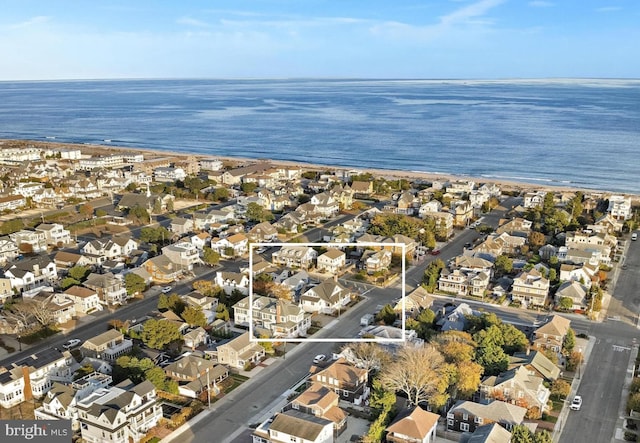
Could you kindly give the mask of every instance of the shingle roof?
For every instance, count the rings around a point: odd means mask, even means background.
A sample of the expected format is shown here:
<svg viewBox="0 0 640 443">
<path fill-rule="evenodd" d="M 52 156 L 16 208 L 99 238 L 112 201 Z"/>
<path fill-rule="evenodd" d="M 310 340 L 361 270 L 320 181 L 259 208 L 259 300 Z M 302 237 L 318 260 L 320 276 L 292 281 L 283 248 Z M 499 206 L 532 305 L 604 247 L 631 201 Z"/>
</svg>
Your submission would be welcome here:
<svg viewBox="0 0 640 443">
<path fill-rule="evenodd" d="M 400 414 L 396 419 L 394 423 L 387 428 L 388 433 L 396 433 L 420 440 L 421 442 L 437 424 L 439 416 L 436 414 L 426 411 L 419 407 L 415 407 L 413 411 L 406 411 Z"/>
</svg>

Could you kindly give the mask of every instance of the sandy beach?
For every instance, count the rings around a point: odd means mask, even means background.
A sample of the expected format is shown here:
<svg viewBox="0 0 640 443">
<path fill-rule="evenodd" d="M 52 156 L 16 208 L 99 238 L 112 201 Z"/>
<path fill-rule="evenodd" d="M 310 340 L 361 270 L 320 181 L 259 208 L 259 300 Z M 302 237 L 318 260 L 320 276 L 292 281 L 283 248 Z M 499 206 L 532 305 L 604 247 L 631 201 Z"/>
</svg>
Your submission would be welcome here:
<svg viewBox="0 0 640 443">
<path fill-rule="evenodd" d="M 350 167 L 282 160 L 259 158 L 220 156 L 214 154 L 208 155 L 185 152 L 172 152 L 142 148 L 134 148 L 119 146 L 63 143 L 44 141 L 18 140 L 0 140 L 0 148 L 32 146 L 51 147 L 51 148 L 80 149 L 84 155 L 108 155 L 115 151 L 143 153 L 146 159 L 174 157 L 179 158 L 194 157 L 198 159 L 215 158 L 228 165 L 237 166 L 263 161 L 267 161 L 274 165 L 281 165 L 289 167 L 297 167 L 307 170 L 325 170 L 358 171 L 358 173 L 370 173 L 375 176 L 391 179 L 397 179 L 437 181 L 471 180 L 477 183 L 494 183 L 499 186 L 501 190 L 508 192 L 529 192 L 534 191 L 557 192 L 574 192 L 581 191 L 585 193 L 612 194 L 612 192 L 600 190 L 565 186 L 548 185 L 501 179 L 489 179 L 484 177 L 399 170 Z M 640 201 L 640 196 L 633 194 L 624 194 L 630 196 L 636 201 Z"/>
</svg>

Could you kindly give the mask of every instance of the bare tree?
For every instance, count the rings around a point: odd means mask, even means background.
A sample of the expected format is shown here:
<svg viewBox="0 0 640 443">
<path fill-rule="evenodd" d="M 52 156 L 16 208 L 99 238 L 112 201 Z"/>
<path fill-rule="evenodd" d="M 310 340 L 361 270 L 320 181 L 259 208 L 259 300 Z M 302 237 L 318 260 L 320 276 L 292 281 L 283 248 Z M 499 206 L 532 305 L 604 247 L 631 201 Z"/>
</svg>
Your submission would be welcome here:
<svg viewBox="0 0 640 443">
<path fill-rule="evenodd" d="M 366 369 L 369 373 L 373 370 L 380 370 L 391 361 L 391 355 L 383 348 L 379 344 L 370 342 L 358 342 L 349 344 L 343 347 L 343 351 L 346 355 L 348 360 L 357 366 Z"/>
<path fill-rule="evenodd" d="M 445 388 L 449 385 L 449 366 L 445 362 L 444 358 L 435 346 L 428 344 L 420 348 L 411 347 L 403 347 L 392 361 L 382 369 L 379 380 L 386 389 L 403 392 L 407 397 L 410 404 L 415 405 L 429 400 L 431 396 L 442 394 L 443 381 L 447 381 Z"/>
<path fill-rule="evenodd" d="M 6 316 L 17 324 L 20 331 L 23 331 L 29 327 L 33 322 L 34 318 L 28 307 L 23 304 L 25 303 L 16 303 L 11 305 L 11 306 L 5 313 Z"/>
<path fill-rule="evenodd" d="M 48 326 L 53 323 L 54 319 L 53 314 L 51 308 L 51 301 L 54 295 L 53 294 L 45 298 L 35 297 L 28 301 L 23 302 L 31 313 L 38 323 L 44 327 Z"/>
</svg>

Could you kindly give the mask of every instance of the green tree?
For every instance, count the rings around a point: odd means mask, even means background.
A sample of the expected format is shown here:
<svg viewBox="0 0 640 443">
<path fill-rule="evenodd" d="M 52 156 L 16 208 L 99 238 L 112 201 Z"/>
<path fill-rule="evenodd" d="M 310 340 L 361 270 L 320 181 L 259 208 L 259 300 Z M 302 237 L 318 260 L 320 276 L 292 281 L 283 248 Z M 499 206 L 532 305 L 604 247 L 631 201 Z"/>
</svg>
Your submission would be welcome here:
<svg viewBox="0 0 640 443">
<path fill-rule="evenodd" d="M 573 300 L 569 297 L 563 297 L 559 300 L 558 307 L 561 309 L 566 311 L 570 310 L 573 306 Z"/>
<path fill-rule="evenodd" d="M 526 426 L 522 425 L 517 425 L 513 427 L 511 435 L 511 443 L 534 443 L 533 436 L 530 430 Z"/>
<path fill-rule="evenodd" d="M 83 266 L 75 266 L 71 268 L 70 268 L 68 272 L 69 277 L 79 281 L 83 281 L 88 275 L 90 272 L 90 268 Z"/>
<path fill-rule="evenodd" d="M 437 259 L 428 264 L 423 277 L 423 283 L 427 291 L 431 292 L 435 291 L 440 274 L 445 265 L 443 261 L 439 259 Z"/>
<path fill-rule="evenodd" d="M 243 193 L 248 194 L 253 193 L 258 186 L 255 182 L 245 182 L 241 184 L 241 189 Z"/>
<path fill-rule="evenodd" d="M 168 240 L 172 238 L 172 233 L 166 228 L 161 226 L 159 227 L 145 227 L 141 228 L 140 233 L 140 241 L 148 243 L 163 243 Z"/>
<path fill-rule="evenodd" d="M 225 305 L 221 303 L 217 305 L 216 314 L 216 319 L 221 319 L 224 321 L 229 321 L 230 317 L 229 311 L 226 305 Z"/>
<path fill-rule="evenodd" d="M 183 311 L 181 316 L 185 321 L 187 323 L 191 326 L 198 326 L 203 327 L 207 325 L 206 318 L 201 308 L 192 306 L 187 306 Z"/>
<path fill-rule="evenodd" d="M 555 212 L 554 196 L 552 192 L 547 192 L 545 195 L 542 208 L 542 214 L 545 219 L 550 216 L 553 216 Z"/>
<path fill-rule="evenodd" d="M 159 310 L 163 310 L 168 309 L 180 316 L 186 308 L 186 304 L 178 294 L 173 293 L 169 295 L 160 294 L 157 306 Z"/>
<path fill-rule="evenodd" d="M 77 280 L 70 277 L 65 277 L 67 278 L 63 278 L 60 282 L 59 285 L 62 290 L 65 290 L 72 286 L 80 285 L 80 281 Z"/>
<path fill-rule="evenodd" d="M 211 195 L 213 200 L 223 202 L 228 200 L 229 198 L 229 190 L 223 187 L 219 187 L 215 189 Z"/>
<path fill-rule="evenodd" d="M 107 211 L 103 209 L 97 209 L 95 213 L 96 217 L 100 218 L 105 216 L 108 215 Z"/>
<path fill-rule="evenodd" d="M 536 443 L 552 443 L 552 437 L 548 430 L 542 430 L 537 432 L 533 435 L 533 442 Z"/>
<path fill-rule="evenodd" d="M 504 351 L 508 354 L 512 354 L 516 352 L 521 352 L 525 350 L 529 344 L 529 341 L 524 333 L 511 324 L 503 323 L 499 325 L 501 331 L 503 339 L 503 347 Z"/>
<path fill-rule="evenodd" d="M 268 210 L 264 208 L 257 203 L 252 202 L 247 205 L 246 216 L 249 221 L 261 222 L 274 220 L 273 214 Z"/>
<path fill-rule="evenodd" d="M 129 273 L 124 277 L 125 287 L 129 296 L 134 294 L 143 292 L 146 288 L 146 282 L 142 277 L 137 274 L 133 273 Z"/>
<path fill-rule="evenodd" d="M 397 317 L 396 313 L 391 305 L 387 304 L 377 313 L 375 318 L 377 322 L 383 321 L 385 325 L 391 325 L 395 322 Z"/>
<path fill-rule="evenodd" d="M 219 262 L 220 258 L 220 254 L 216 251 L 209 247 L 204 247 L 203 250 L 203 260 L 206 264 L 211 265 L 217 265 Z"/>
<path fill-rule="evenodd" d="M 134 356 L 125 355 L 117 358 L 113 370 L 112 375 L 114 382 L 118 383 L 128 378 L 135 383 L 139 383 L 144 381 L 145 372 L 155 367 L 155 365 L 151 359 L 145 358 L 140 359 Z"/>
<path fill-rule="evenodd" d="M 483 366 L 486 375 L 496 375 L 507 370 L 509 360 L 508 356 L 500 346 L 492 343 L 488 343 L 484 345 L 479 344 L 476 350 L 476 362 Z"/>
<path fill-rule="evenodd" d="M 574 330 L 571 328 L 569 328 L 566 333 L 563 342 L 562 349 L 562 353 L 567 356 L 571 355 L 575 347 L 576 343 L 576 338 Z"/>
<path fill-rule="evenodd" d="M 146 208 L 139 205 L 132 206 L 134 207 L 129 208 L 127 216 L 128 217 L 143 223 L 150 223 L 150 216 Z"/>
<path fill-rule="evenodd" d="M 385 389 L 384 387 L 378 378 L 374 378 L 372 383 L 372 387 L 370 399 L 370 407 L 379 411 L 386 409 L 391 410 L 395 406 L 396 398 L 395 392 Z"/>
<path fill-rule="evenodd" d="M 511 273 L 513 269 L 513 260 L 504 254 L 497 257 L 494 266 L 496 273 L 500 275 L 500 276 Z"/>
<path fill-rule="evenodd" d="M 556 269 L 552 268 L 550 268 L 548 278 L 551 284 L 552 283 L 557 282 L 557 273 Z"/>
<path fill-rule="evenodd" d="M 183 340 L 177 324 L 172 322 L 150 319 L 145 322 L 141 336 L 144 343 L 151 348 L 160 350 L 166 348 L 170 343 Z"/>
</svg>

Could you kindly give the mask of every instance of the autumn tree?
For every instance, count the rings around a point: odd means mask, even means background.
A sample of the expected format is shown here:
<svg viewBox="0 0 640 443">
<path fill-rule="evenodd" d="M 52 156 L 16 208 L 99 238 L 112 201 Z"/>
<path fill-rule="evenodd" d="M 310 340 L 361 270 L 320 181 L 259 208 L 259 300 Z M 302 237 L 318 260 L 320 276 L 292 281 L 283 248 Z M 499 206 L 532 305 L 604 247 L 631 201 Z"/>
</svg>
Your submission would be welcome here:
<svg viewBox="0 0 640 443">
<path fill-rule="evenodd" d="M 269 295 L 270 295 L 280 300 L 291 301 L 293 298 L 293 292 L 290 287 L 284 285 L 273 282 L 269 284 Z"/>
<path fill-rule="evenodd" d="M 207 325 L 206 318 L 201 308 L 192 306 L 187 306 L 183 311 L 181 315 L 185 322 L 192 326 L 198 326 L 203 327 Z"/>
<path fill-rule="evenodd" d="M 92 218 L 94 213 L 94 207 L 87 203 L 82 205 L 81 204 L 79 208 L 78 209 L 79 214 L 82 215 L 85 220 L 88 220 Z"/>
<path fill-rule="evenodd" d="M 528 242 L 531 247 L 532 247 L 534 251 L 538 251 L 539 248 L 545 244 L 546 240 L 546 239 L 545 235 L 541 232 L 535 231 L 531 231 L 529 234 L 528 238 Z"/>
<path fill-rule="evenodd" d="M 217 284 L 210 280 L 197 280 L 192 283 L 192 287 L 194 290 L 199 292 L 206 296 L 215 297 L 219 295 L 222 290 Z"/>
<path fill-rule="evenodd" d="M 455 366 L 456 373 L 455 374 L 454 391 L 457 395 L 454 396 L 469 399 L 478 390 L 484 370 L 483 366 L 473 361 L 460 361 Z"/>
<path fill-rule="evenodd" d="M 160 350 L 166 348 L 170 343 L 182 340 L 182 336 L 179 330 L 178 325 L 172 322 L 152 319 L 145 321 L 141 337 L 144 343 L 151 348 Z"/>
<path fill-rule="evenodd" d="M 230 317 L 229 311 L 227 307 L 223 304 L 221 303 L 217 305 L 216 314 L 216 319 L 221 319 L 226 322 L 227 321 L 229 321 Z"/>
<path fill-rule="evenodd" d="M 561 379 L 556 379 L 552 384 L 550 389 L 550 393 L 553 398 L 558 399 L 563 399 L 567 397 L 570 393 L 571 385 L 565 381 Z"/>
<path fill-rule="evenodd" d="M 399 350 L 394 360 L 385 366 L 380 373 L 380 380 L 385 389 L 403 392 L 411 405 L 417 405 L 422 402 L 429 402 L 436 396 L 443 393 L 442 383 L 444 379 L 448 388 L 449 368 L 442 355 L 434 345 L 426 344 L 422 347 L 404 347 Z"/>
</svg>

